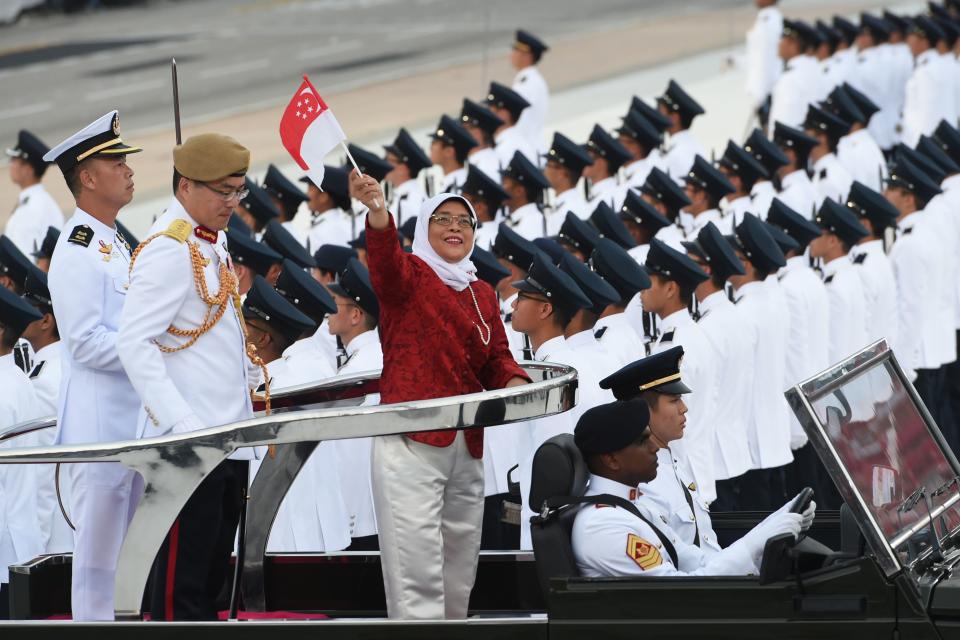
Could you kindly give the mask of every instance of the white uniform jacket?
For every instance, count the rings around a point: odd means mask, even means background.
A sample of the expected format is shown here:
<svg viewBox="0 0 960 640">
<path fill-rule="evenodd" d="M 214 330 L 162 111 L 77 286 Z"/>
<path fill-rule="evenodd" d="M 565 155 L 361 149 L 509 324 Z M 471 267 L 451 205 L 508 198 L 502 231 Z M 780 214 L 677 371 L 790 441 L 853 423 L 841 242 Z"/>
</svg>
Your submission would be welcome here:
<svg viewBox="0 0 960 640">
<path fill-rule="evenodd" d="M 40 182 L 22 190 L 19 195 L 17 205 L 6 224 L 4 232 L 22 253 L 28 256 L 39 249 L 46 235 L 48 227 L 52 226 L 58 229 L 62 229 L 64 222 L 63 215 L 57 203 Z"/>
<path fill-rule="evenodd" d="M 824 280 L 828 294 L 830 329 L 828 357 L 831 364 L 837 363 L 859 351 L 868 344 L 866 320 L 866 299 L 862 283 L 849 256 L 845 255 L 826 263 L 823 268 Z"/>
<path fill-rule="evenodd" d="M 549 110 L 549 90 L 548 85 L 536 66 L 530 66 L 518 71 L 511 88 L 527 100 L 530 106 L 523 110 L 516 125 L 526 139 L 531 149 L 539 152 L 544 147 L 543 132 Z"/>
</svg>

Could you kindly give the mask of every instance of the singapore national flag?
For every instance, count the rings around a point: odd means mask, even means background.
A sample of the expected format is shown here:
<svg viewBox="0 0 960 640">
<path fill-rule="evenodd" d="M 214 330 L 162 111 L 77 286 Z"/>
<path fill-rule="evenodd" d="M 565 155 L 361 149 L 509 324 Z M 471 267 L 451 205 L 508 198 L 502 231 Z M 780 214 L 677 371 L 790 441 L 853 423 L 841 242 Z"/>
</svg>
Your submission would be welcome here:
<svg viewBox="0 0 960 640">
<path fill-rule="evenodd" d="M 301 168 L 306 171 L 315 185 L 320 186 L 324 175 L 324 158 L 329 152 L 343 141 L 346 137 L 335 116 L 305 75 L 303 81 L 285 110 L 280 123 L 280 135 L 283 145 Z"/>
</svg>

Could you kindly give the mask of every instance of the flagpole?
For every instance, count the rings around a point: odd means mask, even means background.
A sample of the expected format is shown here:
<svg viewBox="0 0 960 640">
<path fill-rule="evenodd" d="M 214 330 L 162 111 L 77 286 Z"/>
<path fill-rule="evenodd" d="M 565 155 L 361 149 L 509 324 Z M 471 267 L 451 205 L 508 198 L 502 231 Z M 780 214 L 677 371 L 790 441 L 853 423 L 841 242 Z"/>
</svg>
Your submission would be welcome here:
<svg viewBox="0 0 960 640">
<path fill-rule="evenodd" d="M 340 144 L 354 168 L 360 176 L 364 175 L 353 157 L 344 141 L 340 140 Z M 379 202 L 375 199 L 373 203 L 376 209 L 380 207 Z"/>
</svg>

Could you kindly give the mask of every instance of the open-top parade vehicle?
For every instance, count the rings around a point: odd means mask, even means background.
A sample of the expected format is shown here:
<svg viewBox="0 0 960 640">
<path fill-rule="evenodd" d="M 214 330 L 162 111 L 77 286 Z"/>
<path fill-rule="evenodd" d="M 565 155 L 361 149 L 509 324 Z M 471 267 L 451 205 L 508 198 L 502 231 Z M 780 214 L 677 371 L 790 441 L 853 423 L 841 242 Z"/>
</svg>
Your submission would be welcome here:
<svg viewBox="0 0 960 640">
<path fill-rule="evenodd" d="M 11 611 L 16 620 L 0 625 L 1 633 L 60 636 L 70 625 L 88 627 L 103 638 L 145 634 L 213 635 L 348 638 L 581 638 L 585 636 L 680 638 L 960 638 L 960 578 L 951 574 L 960 561 L 960 466 L 883 340 L 786 392 L 789 401 L 846 504 L 840 512 L 820 512 L 805 540 L 774 538 L 768 542 L 759 576 L 584 578 L 577 575 L 568 542 L 575 506 L 542 511 L 535 538 L 535 553 L 483 551 L 467 621 L 387 621 L 377 553 L 265 554 L 266 537 L 280 501 L 315 444 L 322 440 L 516 422 L 569 409 L 574 400 L 576 372 L 550 364 L 524 363 L 536 382 L 508 390 L 398 405 L 362 406 L 362 396 L 375 390 L 375 375 L 277 394 L 273 415 L 195 433 L 125 443 L 0 451 L 0 462 L 87 462 L 118 460 L 144 474 L 146 491 L 123 546 L 117 577 L 117 623 L 72 623 L 64 620 L 69 611 L 69 555 L 45 556 L 11 569 Z M 202 478 L 237 447 L 275 445 L 251 488 L 237 590 L 224 584 L 223 609 L 239 608 L 243 622 L 173 623 L 143 622 L 141 605 L 151 562 L 171 521 Z M 533 471 L 560 495 L 575 495 L 584 489 L 583 461 L 567 446 L 568 462 Z M 712 513 L 719 538 L 728 543 L 756 524 L 763 513 Z"/>
</svg>

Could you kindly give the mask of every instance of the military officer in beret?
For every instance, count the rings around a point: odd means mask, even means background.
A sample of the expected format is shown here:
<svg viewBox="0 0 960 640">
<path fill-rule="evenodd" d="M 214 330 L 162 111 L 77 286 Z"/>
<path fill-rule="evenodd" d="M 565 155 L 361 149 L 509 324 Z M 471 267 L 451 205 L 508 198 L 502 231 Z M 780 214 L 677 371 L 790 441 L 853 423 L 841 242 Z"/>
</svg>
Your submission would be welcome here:
<svg viewBox="0 0 960 640">
<path fill-rule="evenodd" d="M 439 192 L 458 193 L 466 179 L 467 170 L 466 165 L 469 151 L 477 146 L 477 142 L 471 134 L 455 120 L 449 116 L 443 115 L 431 136 L 430 157 L 433 164 L 439 167 L 443 175 Z"/>
<path fill-rule="evenodd" d="M 529 160 L 536 164 L 538 159 L 538 147 L 534 147 L 517 125 L 522 114 L 531 105 L 524 97 L 512 89 L 497 82 L 491 82 L 485 100 L 487 106 L 494 115 L 502 120 L 503 124 L 498 127 L 493 139 L 501 167 L 504 167 L 511 162 L 515 153 L 520 152 Z"/>
<path fill-rule="evenodd" d="M 737 542 L 722 551 L 707 553 L 699 546 L 686 542 L 662 520 L 656 507 L 642 495 L 641 483 L 650 483 L 659 474 L 657 458 L 658 445 L 649 426 L 650 412 L 643 400 L 636 398 L 597 406 L 586 412 L 578 422 L 574 434 L 576 444 L 590 471 L 586 496 L 593 499 L 577 513 L 572 530 L 572 548 L 580 574 L 587 577 L 717 575 L 748 575 L 758 571 L 764 547 L 769 538 L 784 534 L 797 535 L 813 523 L 814 510 L 799 514 L 789 513 L 789 503 L 763 521 Z M 632 503 L 632 507 L 620 506 L 620 501 Z"/>
<path fill-rule="evenodd" d="M 630 154 L 630 158 L 623 167 L 624 181 L 619 199 L 621 203 L 626 195 L 627 190 L 631 188 L 638 189 L 646 180 L 652 167 L 662 167 L 662 157 L 660 153 L 660 147 L 663 141 L 663 133 L 642 114 L 636 109 L 631 108 L 620 126 L 616 131 L 620 143 Z"/>
<path fill-rule="evenodd" d="M 544 212 L 543 203 L 546 192 L 551 186 L 544 173 L 522 153 L 516 152 L 502 173 L 502 185 L 508 196 L 506 207 L 508 211 L 505 222 L 507 226 L 527 240 L 555 234 L 562 222 L 562 217 Z"/>
<path fill-rule="evenodd" d="M 311 216 L 306 243 L 308 251 L 314 251 L 321 246 L 329 244 L 347 247 L 349 241 L 353 239 L 351 200 L 349 192 L 349 183 L 347 171 L 339 167 L 324 165 L 324 173 L 321 185 L 317 185 L 307 176 L 301 178 L 301 182 L 305 182 L 307 186 L 307 201 Z"/>
<path fill-rule="evenodd" d="M 605 308 L 596 324 L 594 334 L 608 352 L 623 365 L 646 355 L 646 349 L 655 337 L 652 333 L 644 333 L 643 308 L 640 302 L 640 292 L 650 287 L 650 279 L 643 267 L 619 245 L 606 237 L 597 241 L 596 247 L 590 257 L 589 266 L 617 291 L 619 299 Z"/>
<path fill-rule="evenodd" d="M 238 291 L 241 296 L 245 296 L 250 289 L 256 276 L 277 278 L 284 257 L 264 243 L 255 241 L 252 237 L 232 229 L 224 230 L 227 240 L 227 250 L 233 261 L 233 267 L 238 279 Z"/>
<path fill-rule="evenodd" d="M 620 191 L 617 179 L 619 169 L 632 158 L 630 152 L 605 130 L 600 125 L 595 125 L 586 144 L 586 149 L 593 162 L 584 168 L 584 177 L 587 181 L 587 191 L 589 197 L 586 203 L 586 210 L 592 213 L 600 203 L 605 203 L 612 208 L 618 200 Z"/>
<path fill-rule="evenodd" d="M 42 524 L 38 508 L 38 474 L 35 465 L 4 465 L 0 477 L 5 495 L 4 518 L 0 525 L 0 583 L 0 617 L 9 618 L 8 566 L 28 561 L 45 552 L 45 541 L 42 536 L 42 529 L 49 531 L 49 521 Z M 6 429 L 17 424 L 42 417 L 42 409 L 29 379 L 14 361 L 13 350 L 23 331 L 31 324 L 41 319 L 41 315 L 34 307 L 11 291 L 0 287 L 0 379 L 4 392 L 0 398 L 0 429 Z M 38 434 L 26 434 L 3 446 L 39 446 Z"/>
<path fill-rule="evenodd" d="M 746 273 L 729 277 L 735 292 L 736 307 L 740 318 L 741 330 L 749 334 L 749 340 L 756 345 L 751 363 L 754 373 L 754 389 L 748 435 L 751 459 L 751 467 L 740 484 L 740 505 L 742 509 L 772 509 L 784 496 L 784 467 L 792 461 L 790 411 L 781 392 L 794 382 L 787 381 L 785 369 L 786 347 L 790 329 L 790 318 L 784 296 L 775 278 L 771 282 L 768 277 L 786 264 L 785 257 L 761 220 L 748 213 L 729 238 Z"/>
<path fill-rule="evenodd" d="M 807 172 L 807 166 L 811 151 L 818 143 L 816 139 L 797 129 L 776 121 L 774 125 L 773 141 L 788 160 L 788 163 L 780 167 L 777 172 L 780 188 L 777 197 L 792 209 L 813 220 L 817 206 L 817 194 Z"/>
<path fill-rule="evenodd" d="M 649 203 L 670 221 L 670 225 L 659 230 L 656 235 L 658 239 L 675 248 L 681 247 L 681 243 L 686 237 L 681 221 L 682 209 L 690 205 L 691 201 L 682 187 L 663 171 L 655 167 L 651 170 L 645 183 L 641 186 L 640 191 L 644 200 Z"/>
<path fill-rule="evenodd" d="M 280 220 L 288 231 L 297 236 L 302 235 L 301 231 L 294 225 L 294 219 L 301 204 L 307 200 L 307 194 L 281 172 L 274 164 L 269 164 L 261 187 L 271 199 L 280 214 Z"/>
<path fill-rule="evenodd" d="M 407 221 L 415 219 L 425 195 L 418 179 L 422 171 L 430 167 L 432 163 L 427 155 L 406 129 L 401 128 L 392 144 L 385 146 L 386 159 L 393 167 L 385 179 L 391 187 L 392 202 L 390 210 L 396 212 L 398 229 Z M 347 179 L 345 193 L 349 196 Z"/>
<path fill-rule="evenodd" d="M 698 326 L 715 351 L 718 361 L 723 363 L 723 373 L 715 379 L 716 394 L 721 400 L 715 403 L 716 414 L 713 419 L 717 426 L 714 439 L 713 472 L 716 490 L 715 508 L 719 510 L 737 510 L 739 506 L 739 478 L 751 468 L 748 439 L 749 413 L 752 399 L 753 371 L 748 365 L 753 356 L 754 344 L 750 342 L 751 333 L 738 330 L 740 321 L 735 308 L 726 295 L 725 286 L 730 277 L 744 274 L 744 267 L 716 225 L 709 223 L 699 233 L 696 240 L 683 243 L 691 260 L 709 276 L 696 287 L 697 311 L 695 318 Z"/>
<path fill-rule="evenodd" d="M 50 150 L 42 141 L 29 131 L 19 130 L 16 146 L 6 149 L 6 155 L 11 158 L 9 167 L 11 179 L 20 189 L 17 205 L 7 222 L 4 231 L 24 254 L 38 251 L 49 226 L 59 230 L 63 227 L 64 219 L 60 208 L 41 182 L 49 164 L 42 158 Z"/>
<path fill-rule="evenodd" d="M 687 237 L 694 237 L 709 222 L 715 222 L 724 232 L 732 230 L 732 220 L 721 215 L 720 206 L 721 200 L 728 195 L 735 192 L 735 188 L 723 173 L 701 156 L 696 156 L 688 173 L 683 178 L 685 185 L 685 193 L 691 202 L 683 211 L 686 215 L 685 230 Z"/>
<path fill-rule="evenodd" d="M 862 281 L 865 299 L 867 338 L 868 344 L 884 337 L 892 347 L 899 352 L 899 341 L 897 317 L 899 299 L 892 264 L 885 250 L 885 238 L 888 230 L 896 227 L 899 212 L 883 195 L 856 180 L 852 185 L 845 205 L 855 214 L 867 233 L 851 250 L 851 258 Z"/>
<path fill-rule="evenodd" d="M 659 111 L 670 119 L 671 123 L 667 130 L 669 137 L 664 148 L 664 161 L 665 169 L 672 179 L 680 183 L 690 170 L 696 156 L 707 156 L 706 152 L 690 131 L 693 120 L 705 112 L 702 106 L 685 91 L 676 81 L 671 79 L 664 93 L 656 99 Z"/>
<path fill-rule="evenodd" d="M 585 168 L 593 163 L 593 159 L 584 149 L 562 134 L 556 132 L 546 158 L 544 173 L 556 195 L 551 209 L 562 216 L 571 211 L 582 219 L 587 219 L 593 210 L 588 210 L 586 201 L 581 191 L 576 188 Z"/>
<path fill-rule="evenodd" d="M 494 135 L 504 122 L 484 106 L 465 98 L 463 102 L 460 117 L 461 124 L 474 138 L 477 144 L 468 153 L 468 161 L 471 166 L 475 166 L 492 179 L 499 180 L 501 167 L 500 160 L 495 150 Z"/>
<path fill-rule="evenodd" d="M 718 163 L 718 169 L 728 180 L 735 190 L 725 196 L 726 204 L 723 210 L 723 218 L 729 218 L 730 229 L 742 220 L 744 214 L 748 212 L 755 213 L 753 201 L 751 196 L 755 183 L 762 178 L 768 178 L 767 170 L 748 152 L 731 140 L 728 143 L 724 153 Z"/>
<path fill-rule="evenodd" d="M 549 109 L 549 88 L 537 66 L 542 56 L 549 48 L 543 41 L 529 31 L 517 29 L 511 55 L 511 64 L 517 72 L 511 88 L 523 97 L 531 105 L 521 113 L 517 126 L 526 138 L 531 149 L 538 154 L 543 146 L 543 132 Z"/>
<path fill-rule="evenodd" d="M 695 289 L 709 277 L 686 255 L 654 239 L 644 266 L 650 275 L 651 287 L 641 293 L 644 310 L 657 315 L 661 321 L 661 332 L 652 350 L 656 353 L 678 345 L 683 346 L 687 356 L 683 364 L 684 376 L 702 391 L 689 397 L 691 410 L 690 421 L 685 440 L 688 459 L 700 492 L 710 502 L 716 498 L 715 482 L 713 474 L 714 418 L 717 399 L 714 391 L 720 372 L 717 352 L 690 314 L 689 307 L 693 302 Z"/>
<path fill-rule="evenodd" d="M 769 119 L 771 136 L 774 124 L 778 122 L 793 127 L 801 126 L 808 107 L 825 96 L 826 91 L 822 86 L 823 75 L 816 60 L 811 52 L 817 37 L 815 30 L 802 21 L 784 20 L 782 33 L 778 47 L 778 55 L 784 62 L 784 68 L 772 89 Z"/>
<path fill-rule="evenodd" d="M 173 149 L 176 191 L 165 213 L 157 219 L 130 267 L 130 283 L 117 337 L 117 349 L 142 404 L 138 435 L 145 437 L 191 432 L 253 417 L 250 390 L 255 389 L 265 368 L 257 353 L 248 347 L 240 306 L 237 276 L 226 248 L 225 229 L 233 209 L 246 190 L 245 176 L 249 166 L 250 152 L 231 137 L 210 133 L 193 136 Z M 248 461 L 254 457 L 253 449 L 239 449 L 207 476 L 188 501 L 157 556 L 152 581 L 152 615 L 155 620 L 217 620 L 216 591 L 209 586 L 224 582 L 247 484 Z"/>
<path fill-rule="evenodd" d="M 815 106 L 809 106 L 803 125 L 805 132 L 818 142 L 811 148 L 809 158 L 812 163 L 813 183 L 818 209 L 827 198 L 841 203 L 845 201 L 853 178 L 836 156 L 838 141 L 849 132 L 850 127 L 849 123 L 827 111 Z"/>
<path fill-rule="evenodd" d="M 468 171 L 467 177 L 461 189 L 461 193 L 473 206 L 479 223 L 475 234 L 475 245 L 485 249 L 489 249 L 497 232 L 497 213 L 510 196 L 499 183 L 499 175 L 495 178 L 486 173 L 478 167 L 471 166 Z"/>
<path fill-rule="evenodd" d="M 870 120 L 879 110 L 878 106 L 866 96 L 845 82 L 830 93 L 824 105 L 840 118 L 850 123 L 849 133 L 841 137 L 837 145 L 836 155 L 839 161 L 850 174 L 853 179 L 876 191 L 881 189 L 882 182 L 888 174 L 885 158 L 882 151 L 867 128 Z"/>
<path fill-rule="evenodd" d="M 57 442 L 63 444 L 95 443 L 135 439 L 137 432 L 138 399 L 119 358 L 117 344 L 120 315 L 126 299 L 130 250 L 114 225 L 118 213 L 133 197 L 133 172 L 125 157 L 141 149 L 124 143 L 120 135 L 118 111 L 110 111 L 54 147 L 43 159 L 57 163 L 78 205 L 58 241 L 50 267 L 48 284 L 61 338 L 64 367 L 70 374 L 59 395 Z M 72 577 L 72 614 L 74 620 L 113 620 L 115 567 L 130 515 L 139 500 L 143 485 L 139 475 L 116 463 L 78 465 L 71 470 L 72 498 L 68 510 L 76 527 Z"/>
<path fill-rule="evenodd" d="M 258 241 L 262 236 L 265 228 L 269 221 L 279 218 L 280 213 L 270 196 L 250 178 L 246 178 L 244 186 L 244 196 L 237 204 L 234 209 L 234 213 L 254 232 L 254 236 Z"/>
<path fill-rule="evenodd" d="M 379 305 L 366 268 L 355 259 L 351 259 L 340 275 L 337 283 L 330 286 L 338 311 L 329 317 L 329 331 L 344 344 L 344 357 L 338 367 L 338 375 L 349 375 L 382 370 L 383 366 L 383 355 L 377 326 L 379 322 Z M 377 530 L 372 493 L 371 470 L 372 438 L 355 438 L 335 441 L 340 467 L 340 489 L 348 510 L 351 541 L 350 550 L 374 550 L 378 548 Z M 376 393 L 365 401 L 375 405 L 380 400 Z"/>
</svg>

